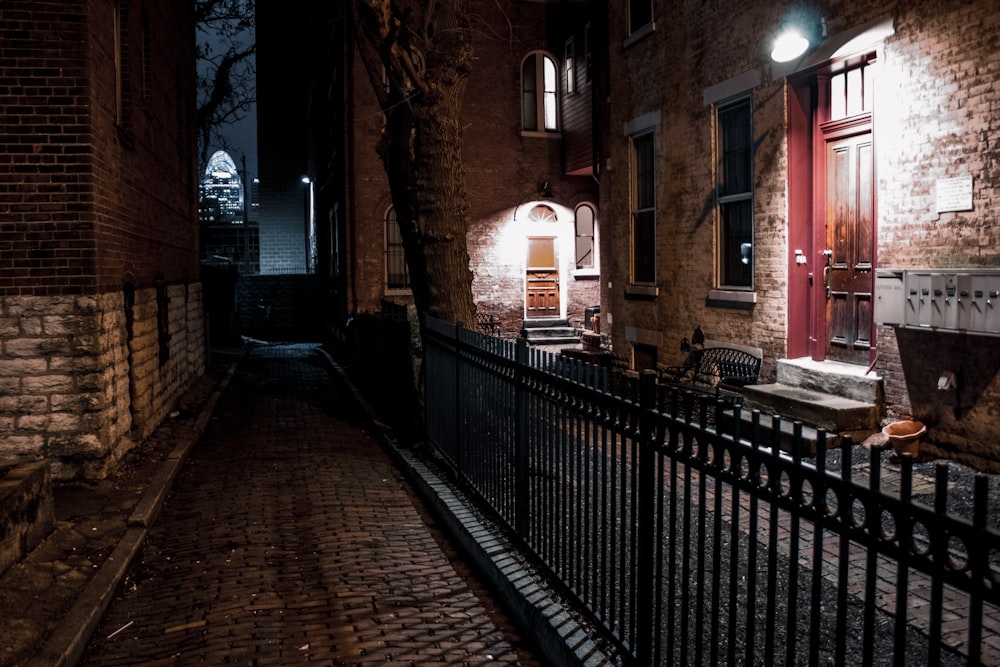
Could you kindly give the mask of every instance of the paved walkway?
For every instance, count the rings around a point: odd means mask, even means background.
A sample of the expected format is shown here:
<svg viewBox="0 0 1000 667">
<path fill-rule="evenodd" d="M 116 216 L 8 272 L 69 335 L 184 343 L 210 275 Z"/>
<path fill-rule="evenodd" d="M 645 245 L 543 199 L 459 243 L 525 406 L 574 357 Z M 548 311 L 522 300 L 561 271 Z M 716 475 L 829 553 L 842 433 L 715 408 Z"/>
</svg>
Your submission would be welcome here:
<svg viewBox="0 0 1000 667">
<path fill-rule="evenodd" d="M 363 665 L 367 664 L 420 665 L 497 663 L 531 665 L 540 664 L 446 542 L 377 441 L 362 428 L 359 408 L 346 388 L 332 378 L 325 358 L 311 346 L 271 346 L 254 349 L 241 363 L 202 438 L 189 457 L 159 518 L 149 532 L 146 546 L 90 643 L 81 665 L 145 665 L 206 663 Z"/>
</svg>

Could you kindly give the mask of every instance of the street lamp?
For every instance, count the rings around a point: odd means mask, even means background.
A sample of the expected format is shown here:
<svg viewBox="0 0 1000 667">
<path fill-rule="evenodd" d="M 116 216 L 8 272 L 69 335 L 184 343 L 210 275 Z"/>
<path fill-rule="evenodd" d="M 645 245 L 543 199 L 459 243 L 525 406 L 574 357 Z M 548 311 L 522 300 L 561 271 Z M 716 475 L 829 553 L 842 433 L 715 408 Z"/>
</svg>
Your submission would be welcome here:
<svg viewBox="0 0 1000 667">
<path fill-rule="evenodd" d="M 782 63 L 791 61 L 801 56 L 809 48 L 810 43 L 797 27 L 790 25 L 783 25 L 781 31 L 775 40 L 770 54 L 772 59 L 776 62 Z"/>
<path fill-rule="evenodd" d="M 315 207 L 315 194 L 314 181 L 307 175 L 301 176 L 301 183 L 308 185 L 306 210 L 305 214 L 306 238 L 305 257 L 306 273 L 315 273 L 316 253 Z"/>
</svg>

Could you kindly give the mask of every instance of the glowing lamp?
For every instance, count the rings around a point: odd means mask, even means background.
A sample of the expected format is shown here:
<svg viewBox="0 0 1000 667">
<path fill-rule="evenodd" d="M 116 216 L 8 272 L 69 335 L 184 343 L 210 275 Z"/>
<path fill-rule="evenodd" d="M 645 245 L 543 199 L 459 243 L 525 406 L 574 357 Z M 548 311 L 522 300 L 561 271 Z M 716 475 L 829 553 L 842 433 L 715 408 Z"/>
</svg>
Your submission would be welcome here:
<svg viewBox="0 0 1000 667">
<path fill-rule="evenodd" d="M 795 59 L 801 56 L 809 48 L 809 42 L 796 27 L 785 26 L 775 41 L 770 55 L 772 59 L 777 62 L 787 62 Z"/>
</svg>

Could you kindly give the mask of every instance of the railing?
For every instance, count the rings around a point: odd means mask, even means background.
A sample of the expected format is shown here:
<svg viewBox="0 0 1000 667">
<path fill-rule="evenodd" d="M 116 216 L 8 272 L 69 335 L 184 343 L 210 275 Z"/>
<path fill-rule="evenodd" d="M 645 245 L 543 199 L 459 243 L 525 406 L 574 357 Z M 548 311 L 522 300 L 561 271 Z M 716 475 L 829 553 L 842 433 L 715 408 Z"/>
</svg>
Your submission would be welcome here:
<svg viewBox="0 0 1000 667">
<path fill-rule="evenodd" d="M 987 521 L 989 478 L 978 474 L 968 483 L 974 496 L 965 517 L 949 511 L 951 465 L 939 463 L 931 480 L 915 474 L 909 456 L 893 467 L 884 466 L 876 449 L 863 461 L 853 461 L 851 444 L 828 452 L 821 432 L 815 457 L 804 458 L 798 425 L 791 455 L 779 449 L 780 421 L 754 413 L 743 422 L 739 409 L 656 384 L 652 372 L 634 379 L 587 364 L 428 319 L 424 333 L 427 436 L 472 490 L 539 560 L 635 664 L 1000 664 L 999 531 Z"/>
</svg>

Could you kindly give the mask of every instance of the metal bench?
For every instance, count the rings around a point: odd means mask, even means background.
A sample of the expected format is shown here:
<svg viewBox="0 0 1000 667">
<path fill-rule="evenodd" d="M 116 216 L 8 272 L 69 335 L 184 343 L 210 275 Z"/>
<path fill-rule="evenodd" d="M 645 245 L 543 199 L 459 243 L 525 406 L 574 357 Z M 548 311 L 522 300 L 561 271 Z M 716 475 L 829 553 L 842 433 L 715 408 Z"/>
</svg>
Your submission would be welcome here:
<svg viewBox="0 0 1000 667">
<path fill-rule="evenodd" d="M 666 383 L 727 399 L 737 404 L 742 404 L 742 395 L 737 391 L 741 387 L 757 383 L 761 364 L 760 358 L 748 352 L 738 349 L 726 347 L 710 347 L 691 350 L 682 365 L 661 368 L 658 373 L 661 384 Z"/>
</svg>

